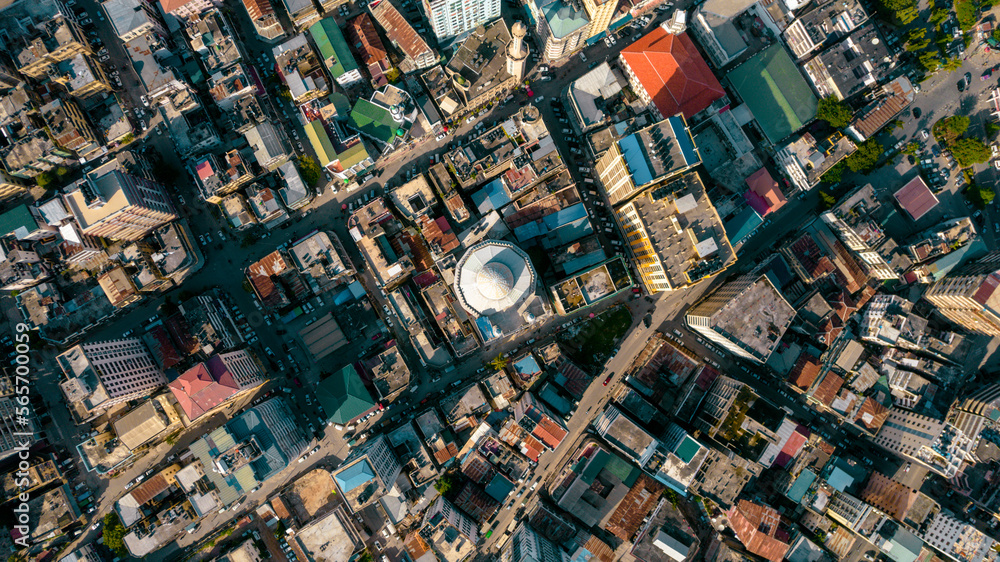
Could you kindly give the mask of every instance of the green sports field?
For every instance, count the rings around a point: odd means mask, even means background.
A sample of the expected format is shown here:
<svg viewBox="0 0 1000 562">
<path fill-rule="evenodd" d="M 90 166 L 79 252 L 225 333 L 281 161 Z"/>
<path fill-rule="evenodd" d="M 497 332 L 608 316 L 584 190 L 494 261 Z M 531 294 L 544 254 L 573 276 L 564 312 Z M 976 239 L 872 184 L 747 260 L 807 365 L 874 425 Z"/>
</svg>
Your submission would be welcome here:
<svg viewBox="0 0 1000 562">
<path fill-rule="evenodd" d="M 781 45 L 773 44 L 728 73 L 726 78 L 748 107 L 770 142 L 776 143 L 794 132 L 816 116 L 817 98 L 801 73 L 785 50 Z"/>
</svg>

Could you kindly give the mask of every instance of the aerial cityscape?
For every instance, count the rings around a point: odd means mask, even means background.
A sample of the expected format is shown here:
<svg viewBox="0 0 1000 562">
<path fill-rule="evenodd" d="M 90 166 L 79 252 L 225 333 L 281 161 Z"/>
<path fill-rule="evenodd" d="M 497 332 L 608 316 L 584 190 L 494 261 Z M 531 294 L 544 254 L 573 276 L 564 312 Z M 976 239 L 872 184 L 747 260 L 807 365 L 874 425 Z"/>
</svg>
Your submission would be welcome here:
<svg viewBox="0 0 1000 562">
<path fill-rule="evenodd" d="M 1000 83 L 1000 7 L 973 0 L 0 0 L 0 353 L 0 554 L 11 562 L 71 562 L 298 562 L 1000 562 Z"/>
</svg>

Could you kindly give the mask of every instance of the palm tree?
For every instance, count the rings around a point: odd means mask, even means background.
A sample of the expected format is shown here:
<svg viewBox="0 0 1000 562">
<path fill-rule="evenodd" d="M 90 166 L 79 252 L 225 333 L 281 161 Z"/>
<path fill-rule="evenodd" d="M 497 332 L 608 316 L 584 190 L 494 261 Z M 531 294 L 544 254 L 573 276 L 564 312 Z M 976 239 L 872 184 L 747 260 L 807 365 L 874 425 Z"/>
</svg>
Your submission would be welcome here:
<svg viewBox="0 0 1000 562">
<path fill-rule="evenodd" d="M 497 354 L 499 355 L 489 363 L 494 369 L 496 371 L 501 371 L 507 366 L 508 362 L 507 358 L 501 354 Z"/>
</svg>

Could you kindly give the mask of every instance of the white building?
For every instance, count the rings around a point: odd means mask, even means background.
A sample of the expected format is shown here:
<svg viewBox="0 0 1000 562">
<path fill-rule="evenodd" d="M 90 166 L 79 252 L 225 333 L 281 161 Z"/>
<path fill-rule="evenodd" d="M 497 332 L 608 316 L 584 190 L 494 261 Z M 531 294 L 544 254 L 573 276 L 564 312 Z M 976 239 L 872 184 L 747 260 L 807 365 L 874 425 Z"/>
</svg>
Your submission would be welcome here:
<svg viewBox="0 0 1000 562">
<path fill-rule="evenodd" d="M 522 522 L 518 526 L 501 552 L 500 557 L 501 562 L 569 562 L 570 558 L 559 546 L 540 535 L 530 527 Z"/>
<path fill-rule="evenodd" d="M 939 510 L 935 515 L 921 537 L 926 543 L 952 560 L 959 562 L 980 562 L 992 554 L 991 559 L 995 558 L 997 554 L 990 551 L 997 541 L 979 531 L 975 527 Z"/>
<path fill-rule="evenodd" d="M 973 460 L 972 451 L 976 444 L 975 436 L 968 436 L 960 429 L 948 422 L 900 409 L 894 409 L 889 412 L 887 419 L 874 439 L 875 443 L 901 457 L 921 464 L 945 478 L 950 478 L 958 474 L 964 462 Z"/>
<path fill-rule="evenodd" d="M 693 330 L 738 356 L 763 364 L 778 345 L 781 338 L 797 313 L 766 275 L 757 275 L 750 273 L 727 283 L 691 308 L 686 315 L 686 323 Z"/>
<path fill-rule="evenodd" d="M 57 360 L 66 378 L 60 385 L 70 403 L 83 402 L 87 412 L 106 408 L 147 394 L 166 383 L 166 379 L 143 342 L 136 337 L 116 340 L 77 345 L 58 356 Z"/>
<path fill-rule="evenodd" d="M 437 39 L 443 40 L 453 37 L 463 35 L 474 29 L 478 26 L 500 17 L 501 0 L 423 0 L 422 5 Z"/>
</svg>

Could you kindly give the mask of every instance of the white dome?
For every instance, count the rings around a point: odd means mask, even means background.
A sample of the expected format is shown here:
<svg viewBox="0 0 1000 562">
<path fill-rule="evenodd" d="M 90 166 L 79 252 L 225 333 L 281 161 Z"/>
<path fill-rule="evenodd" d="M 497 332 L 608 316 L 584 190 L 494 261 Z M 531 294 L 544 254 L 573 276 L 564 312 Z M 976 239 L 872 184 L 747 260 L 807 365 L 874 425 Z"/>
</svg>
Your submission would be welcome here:
<svg viewBox="0 0 1000 562">
<path fill-rule="evenodd" d="M 526 253 L 514 245 L 507 242 L 489 240 L 476 245 L 469 249 L 457 263 L 455 285 L 456 294 L 464 308 L 475 315 L 492 314 L 509 309 L 535 291 L 536 274 Z"/>
<path fill-rule="evenodd" d="M 501 300 L 509 294 L 513 285 L 513 275 L 509 267 L 499 262 L 492 262 L 483 266 L 476 276 L 476 282 L 479 292 L 486 298 L 490 300 Z"/>
</svg>

